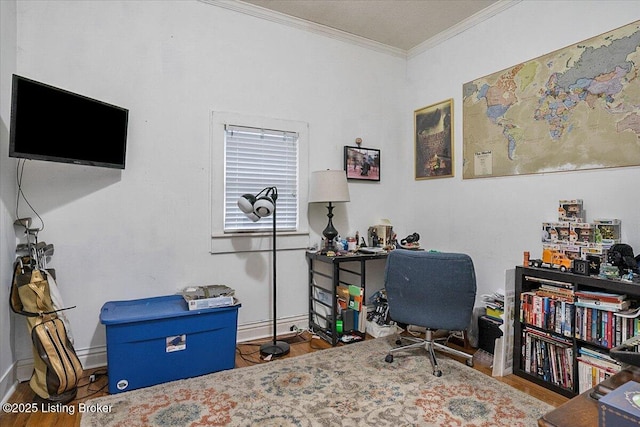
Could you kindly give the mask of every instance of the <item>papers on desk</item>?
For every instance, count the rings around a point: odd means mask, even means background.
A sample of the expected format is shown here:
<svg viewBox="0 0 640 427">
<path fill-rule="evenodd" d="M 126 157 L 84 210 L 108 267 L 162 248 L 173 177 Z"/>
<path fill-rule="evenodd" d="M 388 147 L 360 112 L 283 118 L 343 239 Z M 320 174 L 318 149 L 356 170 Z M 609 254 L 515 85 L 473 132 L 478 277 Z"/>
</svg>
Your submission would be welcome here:
<svg viewBox="0 0 640 427">
<path fill-rule="evenodd" d="M 385 249 L 384 249 L 380 247 L 360 247 L 359 250 L 359 252 L 367 254 L 377 254 L 386 252 Z"/>
</svg>

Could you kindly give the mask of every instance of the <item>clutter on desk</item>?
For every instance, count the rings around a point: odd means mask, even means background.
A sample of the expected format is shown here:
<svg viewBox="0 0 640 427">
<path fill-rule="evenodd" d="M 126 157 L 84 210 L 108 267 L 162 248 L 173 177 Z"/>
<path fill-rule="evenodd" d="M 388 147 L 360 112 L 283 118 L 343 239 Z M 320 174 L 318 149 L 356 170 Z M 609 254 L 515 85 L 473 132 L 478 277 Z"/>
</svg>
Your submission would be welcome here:
<svg viewBox="0 0 640 427">
<path fill-rule="evenodd" d="M 420 235 L 416 232 L 414 232 L 406 237 L 400 241 L 399 246 L 401 248 L 411 250 L 419 250 L 420 248 L 420 242 L 419 244 Z"/>
<path fill-rule="evenodd" d="M 225 285 L 215 284 L 217 285 L 209 285 L 186 287 L 180 292 L 188 305 L 189 310 L 195 310 L 231 306 L 238 304 L 238 301 L 235 297 L 235 290 Z"/>
<path fill-rule="evenodd" d="M 353 236 L 348 236 L 344 238 L 339 235 L 334 240 L 332 245 L 327 245 L 323 238 L 321 247 L 333 247 L 324 254 L 331 257 L 336 256 L 347 256 L 353 254 L 378 254 L 385 253 L 394 249 L 399 248 L 411 250 L 421 250 L 420 239 L 420 234 L 415 231 L 399 241 L 397 235 L 394 231 L 390 220 L 386 219 L 381 219 L 378 224 L 369 227 L 366 234 L 366 239 L 357 230 Z"/>
<path fill-rule="evenodd" d="M 382 220 L 383 224 L 376 225 L 369 227 L 368 232 L 368 246 L 373 247 L 390 247 L 394 245 L 395 235 L 393 231 L 393 227 L 388 220 Z"/>
</svg>

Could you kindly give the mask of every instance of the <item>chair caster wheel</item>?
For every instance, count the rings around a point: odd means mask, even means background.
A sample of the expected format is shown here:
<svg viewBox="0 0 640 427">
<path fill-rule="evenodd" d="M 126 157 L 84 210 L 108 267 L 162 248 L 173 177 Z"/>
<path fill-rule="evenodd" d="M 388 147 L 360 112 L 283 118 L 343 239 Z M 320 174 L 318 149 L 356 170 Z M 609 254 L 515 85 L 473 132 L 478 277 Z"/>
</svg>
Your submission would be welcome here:
<svg viewBox="0 0 640 427">
<path fill-rule="evenodd" d="M 394 362 L 393 361 L 393 356 L 392 354 L 388 354 L 385 358 L 385 362 L 390 363 Z"/>
<path fill-rule="evenodd" d="M 470 367 L 473 367 L 474 365 L 474 364 L 472 359 L 468 359 L 466 362 L 466 365 Z"/>
<path fill-rule="evenodd" d="M 401 339 L 397 339 L 395 342 L 396 345 L 400 345 L 402 344 L 402 340 Z"/>
<path fill-rule="evenodd" d="M 437 377 L 441 377 L 442 376 L 442 372 L 441 370 L 437 370 L 433 372 L 433 375 Z"/>
</svg>

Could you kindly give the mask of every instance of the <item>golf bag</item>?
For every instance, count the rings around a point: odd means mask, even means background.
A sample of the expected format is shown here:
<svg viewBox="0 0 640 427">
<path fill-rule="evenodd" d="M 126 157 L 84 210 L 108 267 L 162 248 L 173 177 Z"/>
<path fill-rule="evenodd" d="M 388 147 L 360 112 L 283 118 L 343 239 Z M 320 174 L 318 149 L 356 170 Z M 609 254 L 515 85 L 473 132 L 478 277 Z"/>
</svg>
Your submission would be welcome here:
<svg viewBox="0 0 640 427">
<path fill-rule="evenodd" d="M 83 369 L 69 338 L 64 324 L 57 314 L 60 310 L 55 308 L 51 298 L 49 284 L 41 270 L 27 266 L 28 256 L 17 261 L 14 266 L 14 274 L 11 287 L 10 300 L 11 309 L 16 313 L 25 316 L 31 336 L 34 362 L 34 371 L 30 380 L 30 387 L 42 400 L 55 403 L 67 403 L 76 397 L 78 380 L 83 373 Z"/>
</svg>

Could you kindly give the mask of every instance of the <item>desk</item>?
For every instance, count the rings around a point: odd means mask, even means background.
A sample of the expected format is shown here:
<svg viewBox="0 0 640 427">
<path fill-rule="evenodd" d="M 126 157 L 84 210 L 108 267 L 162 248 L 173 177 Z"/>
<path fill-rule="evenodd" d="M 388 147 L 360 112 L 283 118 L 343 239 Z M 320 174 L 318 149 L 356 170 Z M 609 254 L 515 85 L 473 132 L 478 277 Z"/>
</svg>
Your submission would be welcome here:
<svg viewBox="0 0 640 427">
<path fill-rule="evenodd" d="M 598 411 L 597 400 L 591 396 L 602 396 L 614 389 L 631 380 L 640 382 L 640 368 L 630 366 L 620 372 L 604 381 L 593 388 L 583 393 L 541 417 L 538 421 L 538 427 L 598 427 Z"/>
<path fill-rule="evenodd" d="M 338 314 L 337 289 L 340 284 L 346 285 L 351 284 L 356 285 L 357 283 L 351 283 L 343 281 L 343 272 L 359 277 L 359 286 L 366 290 L 366 263 L 373 260 L 384 260 L 387 256 L 386 252 L 374 254 L 364 254 L 360 253 L 331 257 L 315 252 L 307 252 L 306 256 L 309 264 L 309 326 L 312 332 L 316 333 L 334 346 L 338 343 L 340 337 L 336 330 L 336 319 Z M 316 264 L 318 262 L 330 265 L 331 269 L 330 274 L 319 271 Z M 321 286 L 316 279 L 322 279 L 323 277 L 325 282 L 329 281 L 331 285 Z M 330 293 L 329 301 L 319 295 Z M 325 307 L 329 314 L 328 315 L 320 309 Z M 318 320 L 323 320 L 326 325 L 320 325 Z"/>
</svg>

